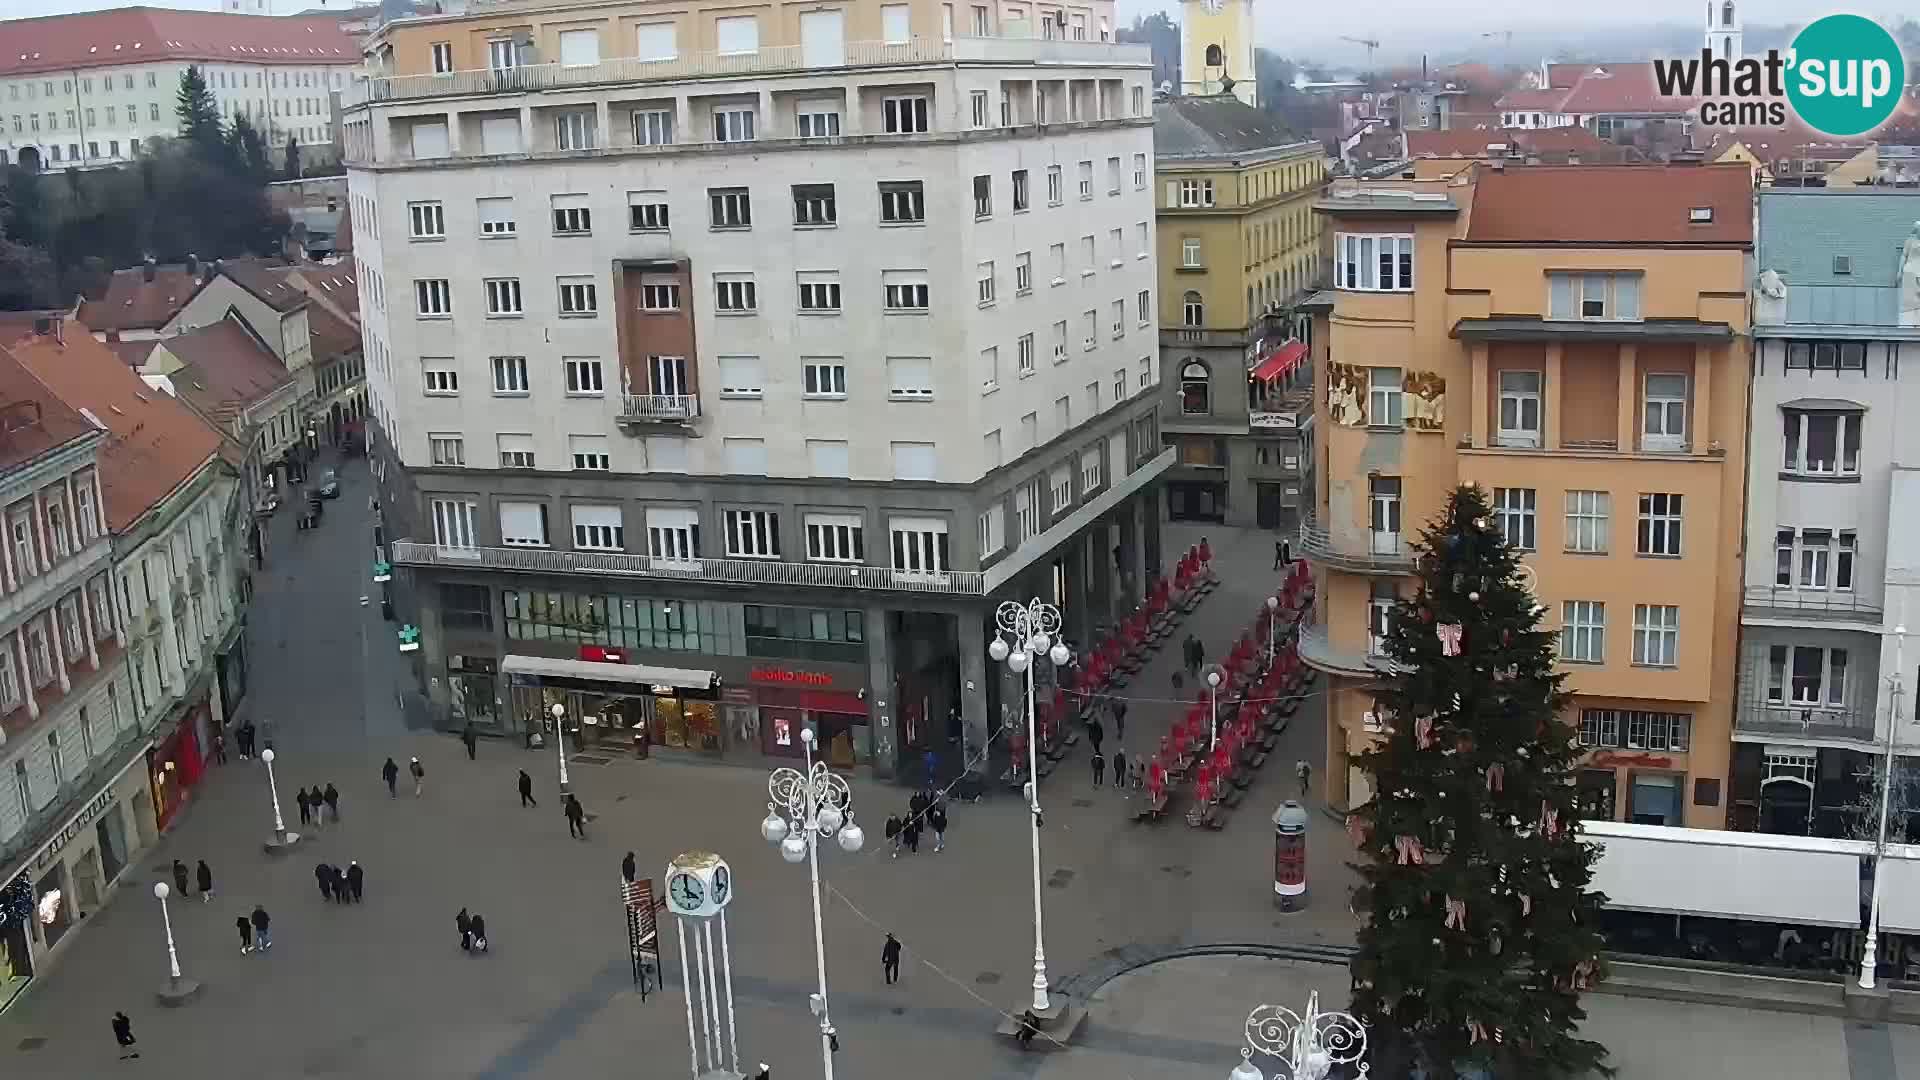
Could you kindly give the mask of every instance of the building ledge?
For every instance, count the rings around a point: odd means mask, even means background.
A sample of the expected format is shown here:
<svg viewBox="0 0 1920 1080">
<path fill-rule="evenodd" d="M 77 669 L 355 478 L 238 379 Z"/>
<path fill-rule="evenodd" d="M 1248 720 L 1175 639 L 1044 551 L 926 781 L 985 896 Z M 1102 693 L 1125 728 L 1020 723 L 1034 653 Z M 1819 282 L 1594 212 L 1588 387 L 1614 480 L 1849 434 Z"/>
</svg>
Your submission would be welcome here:
<svg viewBox="0 0 1920 1080">
<path fill-rule="evenodd" d="M 1881 606 L 1858 594 L 1827 591 L 1805 591 L 1759 587 L 1746 587 L 1743 594 L 1742 621 L 1744 625 L 1794 627 L 1839 626 L 1878 634 L 1883 627 L 1884 611 Z"/>
<path fill-rule="evenodd" d="M 1298 533 L 1299 542 L 1307 559 L 1336 569 L 1356 573 L 1387 576 L 1404 576 L 1413 572 L 1417 554 L 1407 537 L 1401 536 L 1389 543 L 1378 541 L 1365 529 L 1357 529 L 1358 537 L 1334 536 L 1315 516 L 1302 517 Z"/>
<path fill-rule="evenodd" d="M 399 540 L 392 543 L 392 562 L 405 566 L 547 574 L 570 574 L 709 582 L 719 584 L 797 586 L 970 596 L 985 595 L 983 571 L 916 573 L 878 566 L 736 559 L 668 559 L 636 554 L 507 547 L 448 548 L 412 540 Z"/>
<path fill-rule="evenodd" d="M 1453 325 L 1452 337 L 1469 341 L 1561 341 L 1632 342 L 1652 340 L 1679 341 L 1731 341 L 1735 335 L 1731 325 L 1690 319 L 1651 319 L 1637 322 L 1588 320 L 1557 320 L 1522 316 L 1518 317 L 1462 318 Z"/>
<path fill-rule="evenodd" d="M 1128 473 L 1092 499 L 1084 503 L 1038 535 L 1030 539 L 984 572 L 984 589 L 978 595 L 989 595 L 1048 555 L 1059 545 L 1167 472 L 1175 464 L 1175 450 L 1169 447 Z"/>
</svg>

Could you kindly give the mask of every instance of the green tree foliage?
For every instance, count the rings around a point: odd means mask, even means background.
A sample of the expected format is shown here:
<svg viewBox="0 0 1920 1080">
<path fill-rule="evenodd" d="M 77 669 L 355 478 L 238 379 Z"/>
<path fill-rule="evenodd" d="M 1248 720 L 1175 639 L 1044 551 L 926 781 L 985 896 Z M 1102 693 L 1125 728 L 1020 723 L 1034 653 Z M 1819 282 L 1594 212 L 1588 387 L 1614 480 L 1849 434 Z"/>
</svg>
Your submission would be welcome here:
<svg viewBox="0 0 1920 1080">
<path fill-rule="evenodd" d="M 1354 762 L 1372 778 L 1376 794 L 1349 823 L 1361 845 L 1366 917 L 1352 964 L 1355 1013 L 1370 1024 L 1383 1057 L 1376 1074 L 1450 1080 L 1464 1069 L 1483 1069 L 1502 1080 L 1554 1080 L 1609 1073 L 1604 1046 L 1578 1037 L 1581 994 L 1603 975 L 1598 917 L 1605 897 L 1587 889 L 1598 850 L 1577 837 L 1573 733 L 1558 717 L 1566 701 L 1554 657 L 1555 633 L 1539 628 L 1539 609 L 1480 489 L 1462 486 L 1423 537 L 1418 591 L 1396 606 L 1385 646 L 1396 672 L 1381 679 L 1376 695 L 1388 735 Z"/>
<path fill-rule="evenodd" d="M 299 179 L 302 173 L 299 149 L 294 136 L 290 132 L 284 150 L 284 163 L 281 178 L 286 180 Z"/>
<path fill-rule="evenodd" d="M 273 179 L 268 137 L 245 112 L 237 113 L 224 132 L 224 158 L 232 167 L 237 169 L 251 182 L 262 185 Z"/>
<path fill-rule="evenodd" d="M 223 140 L 219 108 L 198 65 L 189 65 L 180 77 L 176 98 L 176 113 L 179 137 L 188 143 L 207 160 L 214 160 L 220 155 Z"/>
</svg>

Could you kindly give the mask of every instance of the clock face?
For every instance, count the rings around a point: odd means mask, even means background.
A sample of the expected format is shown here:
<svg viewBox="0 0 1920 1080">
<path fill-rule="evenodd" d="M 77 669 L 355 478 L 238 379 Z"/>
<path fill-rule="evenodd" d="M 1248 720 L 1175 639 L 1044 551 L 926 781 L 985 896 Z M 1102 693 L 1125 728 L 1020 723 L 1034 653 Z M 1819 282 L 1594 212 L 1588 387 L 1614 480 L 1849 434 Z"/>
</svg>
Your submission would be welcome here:
<svg viewBox="0 0 1920 1080">
<path fill-rule="evenodd" d="M 705 891 L 704 886 L 698 878 L 690 874 L 681 874 L 671 878 L 668 885 L 669 897 L 677 909 L 685 911 L 696 911 L 704 903 Z"/>
<path fill-rule="evenodd" d="M 723 865 L 716 870 L 712 882 L 712 894 L 714 905 L 725 905 L 730 893 L 730 871 Z"/>
</svg>

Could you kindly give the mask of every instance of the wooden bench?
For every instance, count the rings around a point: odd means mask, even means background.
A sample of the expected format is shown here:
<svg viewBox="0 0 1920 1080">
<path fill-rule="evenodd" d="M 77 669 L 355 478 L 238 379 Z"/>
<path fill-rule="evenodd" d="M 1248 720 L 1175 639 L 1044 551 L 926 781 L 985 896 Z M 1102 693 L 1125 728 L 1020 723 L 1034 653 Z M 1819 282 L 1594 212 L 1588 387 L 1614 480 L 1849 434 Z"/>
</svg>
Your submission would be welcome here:
<svg viewBox="0 0 1920 1080">
<path fill-rule="evenodd" d="M 1135 819 L 1157 821 L 1164 817 L 1167 809 L 1169 798 L 1163 791 L 1159 796 L 1146 795 L 1135 812 Z"/>
<path fill-rule="evenodd" d="M 1263 748 L 1252 755 L 1249 761 L 1251 768 L 1258 769 L 1262 767 L 1270 755 L 1270 748 Z"/>
<path fill-rule="evenodd" d="M 1244 788 L 1235 786 L 1231 788 L 1220 801 L 1226 808 L 1236 808 L 1245 795 Z"/>
</svg>

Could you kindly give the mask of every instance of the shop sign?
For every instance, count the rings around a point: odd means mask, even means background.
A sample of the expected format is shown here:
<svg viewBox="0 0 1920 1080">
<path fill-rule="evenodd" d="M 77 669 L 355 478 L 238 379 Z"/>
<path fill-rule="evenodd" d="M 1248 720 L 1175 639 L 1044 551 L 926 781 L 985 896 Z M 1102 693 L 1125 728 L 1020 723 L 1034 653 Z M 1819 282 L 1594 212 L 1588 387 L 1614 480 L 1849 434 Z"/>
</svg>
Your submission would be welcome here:
<svg viewBox="0 0 1920 1080">
<path fill-rule="evenodd" d="M 1666 769 L 1673 768 L 1673 759 L 1667 756 L 1642 753 L 1624 753 L 1608 750 L 1602 750 L 1594 753 L 1591 760 L 1594 765 L 1608 767 L 1636 767 Z"/>
<path fill-rule="evenodd" d="M 33 868 L 37 874 L 61 854 L 67 844 L 104 811 L 114 804 L 117 792 L 113 787 L 109 787 L 90 802 L 49 842 L 35 858 Z"/>
<path fill-rule="evenodd" d="M 749 682 L 768 684 L 824 687 L 833 685 L 833 676 L 826 673 L 801 671 L 768 667 L 756 667 L 749 672 Z"/>
<path fill-rule="evenodd" d="M 623 650 L 619 648 L 596 645 L 582 645 L 579 649 L 578 658 L 583 661 L 622 664 L 626 662 Z"/>
</svg>

